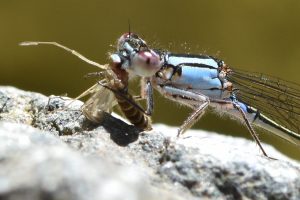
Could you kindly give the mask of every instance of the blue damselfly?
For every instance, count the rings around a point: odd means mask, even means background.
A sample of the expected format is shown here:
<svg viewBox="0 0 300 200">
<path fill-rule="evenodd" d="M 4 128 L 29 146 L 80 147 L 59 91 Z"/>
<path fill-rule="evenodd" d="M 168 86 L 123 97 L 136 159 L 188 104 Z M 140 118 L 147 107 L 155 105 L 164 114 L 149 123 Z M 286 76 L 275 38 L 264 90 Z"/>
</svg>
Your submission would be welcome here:
<svg viewBox="0 0 300 200">
<path fill-rule="evenodd" d="M 152 113 L 153 106 L 152 99 L 152 86 L 156 89 L 165 97 L 191 108 L 195 111 L 189 116 L 178 130 L 178 136 L 182 134 L 196 122 L 203 115 L 206 108 L 210 107 L 219 113 L 223 113 L 232 116 L 236 119 L 244 122 L 252 136 L 260 148 L 264 155 L 268 157 L 262 146 L 253 126 L 262 128 L 273 133 L 282 138 L 299 146 L 300 142 L 300 85 L 258 73 L 252 73 L 232 68 L 226 65 L 225 62 L 212 56 L 204 55 L 176 54 L 166 51 L 154 50 L 160 57 L 162 63 L 159 70 L 153 75 L 149 73 L 140 74 L 136 73 L 138 65 L 133 67 L 128 65 L 126 70 L 143 78 L 144 92 L 144 96 L 150 104 L 148 113 Z M 127 35 L 130 41 L 130 34 Z"/>
</svg>

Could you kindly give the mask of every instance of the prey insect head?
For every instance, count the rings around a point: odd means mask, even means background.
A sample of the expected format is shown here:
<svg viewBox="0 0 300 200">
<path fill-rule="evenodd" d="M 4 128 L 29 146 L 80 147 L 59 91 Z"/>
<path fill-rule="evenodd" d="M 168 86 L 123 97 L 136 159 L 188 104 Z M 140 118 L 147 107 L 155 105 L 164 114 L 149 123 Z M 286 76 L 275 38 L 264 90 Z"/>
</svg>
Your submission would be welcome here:
<svg viewBox="0 0 300 200">
<path fill-rule="evenodd" d="M 143 77 L 149 77 L 154 75 L 162 66 L 162 62 L 160 56 L 154 51 L 147 46 L 146 42 L 137 35 L 133 33 L 125 33 L 119 38 L 117 46 L 117 52 L 111 55 L 113 62 L 117 62 L 121 63 L 123 69 L 127 70 L 131 74 Z"/>
</svg>

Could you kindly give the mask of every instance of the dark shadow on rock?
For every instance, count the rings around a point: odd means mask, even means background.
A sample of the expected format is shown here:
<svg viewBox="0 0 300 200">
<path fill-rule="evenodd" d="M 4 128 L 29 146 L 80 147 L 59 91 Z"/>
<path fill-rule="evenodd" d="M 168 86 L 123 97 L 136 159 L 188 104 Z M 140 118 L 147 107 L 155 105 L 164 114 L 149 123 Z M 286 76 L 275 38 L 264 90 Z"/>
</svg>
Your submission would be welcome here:
<svg viewBox="0 0 300 200">
<path fill-rule="evenodd" d="M 142 132 L 141 130 L 132 125 L 130 125 L 119 119 L 114 117 L 108 113 L 104 113 L 104 117 L 101 123 L 100 124 L 96 124 L 89 121 L 85 123 L 85 127 L 91 130 L 99 126 L 99 125 L 103 126 L 105 130 L 109 133 L 110 133 L 110 138 L 117 144 L 121 146 L 125 146 L 137 140 L 140 132 Z"/>
<path fill-rule="evenodd" d="M 134 126 L 128 124 L 121 120 L 116 118 L 109 114 L 102 111 L 99 115 L 104 115 L 100 117 L 102 122 L 93 122 L 84 117 L 82 123 L 81 129 L 88 131 L 92 130 L 100 126 L 103 126 L 105 130 L 109 133 L 112 140 L 117 144 L 121 146 L 125 146 L 137 140 L 138 136 L 141 131 Z M 66 103 L 63 97 L 52 96 L 54 97 L 50 97 L 46 108 L 47 111 L 52 112 L 58 109 L 64 109 L 66 104 Z M 69 116 L 64 118 L 70 119 L 74 119 L 76 121 L 80 119 L 83 114 L 80 110 L 73 110 L 71 106 L 70 106 L 67 112 Z M 73 133 L 72 130 L 65 129 L 62 135 L 68 135 Z M 67 119 L 67 124 L 69 121 Z M 79 111 L 79 116 L 77 112 L 78 112 Z M 64 122 L 60 122 L 60 124 L 62 123 Z M 76 112 L 69 112 L 74 111 Z"/>
<path fill-rule="evenodd" d="M 0 113 L 4 112 L 5 108 L 6 107 L 8 102 L 10 99 L 10 98 L 3 95 L 3 97 L 0 93 Z"/>
</svg>

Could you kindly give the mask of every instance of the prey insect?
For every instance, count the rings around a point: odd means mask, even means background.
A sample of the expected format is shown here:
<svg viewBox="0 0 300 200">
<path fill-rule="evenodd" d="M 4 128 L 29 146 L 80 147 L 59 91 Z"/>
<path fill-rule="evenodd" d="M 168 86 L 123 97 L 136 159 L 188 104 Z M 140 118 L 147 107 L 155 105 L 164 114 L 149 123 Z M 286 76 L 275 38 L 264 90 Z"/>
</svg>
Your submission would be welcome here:
<svg viewBox="0 0 300 200">
<path fill-rule="evenodd" d="M 118 104 L 121 110 L 128 120 L 134 125 L 138 128 L 142 130 L 151 130 L 151 123 L 150 119 L 146 114 L 142 107 L 138 104 L 136 102 L 134 98 L 128 91 L 127 84 L 124 84 L 124 80 L 128 78 L 126 71 L 119 69 L 118 67 L 114 69 L 115 71 L 109 69 L 101 73 L 97 73 L 96 76 L 105 76 L 100 80 L 90 89 L 93 94 L 84 104 L 82 107 L 82 111 L 85 116 L 91 121 L 96 123 L 100 123 L 103 119 L 103 111 L 111 113 L 114 106 Z M 116 70 L 122 70 L 118 72 L 119 77 L 122 72 L 124 74 L 122 76 L 123 80 L 120 80 L 116 75 Z M 88 76 L 92 76 L 95 74 L 88 74 Z"/>
<path fill-rule="evenodd" d="M 112 107 L 116 104 L 118 104 L 126 118 L 137 127 L 144 130 L 149 130 L 151 127 L 151 122 L 145 111 L 137 104 L 132 96 L 128 91 L 128 83 L 129 79 L 128 72 L 124 69 L 138 69 L 137 73 L 143 73 L 143 69 L 149 73 L 151 73 L 155 67 L 160 66 L 158 55 L 152 50 L 147 47 L 144 41 L 141 40 L 133 35 L 132 34 L 130 40 L 127 40 L 127 37 L 121 36 L 118 41 L 117 52 L 111 55 L 112 62 L 108 65 L 102 65 L 96 62 L 90 60 L 74 50 L 55 42 L 24 42 L 20 44 L 21 46 L 39 45 L 43 44 L 48 45 L 53 45 L 68 51 L 82 60 L 103 70 L 103 72 L 99 73 L 103 78 L 96 84 L 75 99 L 77 99 L 92 93 L 92 95 L 85 103 L 82 108 L 83 114 L 90 120 L 94 122 L 100 122 L 104 111 L 111 112 Z M 151 103 L 147 104 L 151 106 Z"/>
</svg>

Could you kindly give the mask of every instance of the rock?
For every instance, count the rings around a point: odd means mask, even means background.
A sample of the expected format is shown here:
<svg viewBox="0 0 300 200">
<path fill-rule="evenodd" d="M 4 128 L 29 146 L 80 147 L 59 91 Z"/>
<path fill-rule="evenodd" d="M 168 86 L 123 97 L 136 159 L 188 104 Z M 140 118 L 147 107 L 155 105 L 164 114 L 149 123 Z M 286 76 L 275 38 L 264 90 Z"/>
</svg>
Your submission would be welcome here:
<svg viewBox="0 0 300 200">
<path fill-rule="evenodd" d="M 162 175 L 166 176 L 174 182 L 177 182 L 189 188 L 190 192 L 196 196 L 203 197 L 204 194 L 212 199 L 298 199 L 300 194 L 300 172 L 299 163 L 288 158 L 280 153 L 271 146 L 264 144 L 265 148 L 269 154 L 279 160 L 271 160 L 264 157 L 259 153 L 254 143 L 241 138 L 225 137 L 220 135 L 198 131 L 191 130 L 185 139 L 181 139 L 171 144 L 163 157 L 163 162 L 160 167 L 159 170 Z M 164 132 L 170 129 L 163 126 L 158 126 L 159 130 Z"/>
<path fill-rule="evenodd" d="M 292 160 L 281 154 L 269 145 L 263 144 L 267 152 L 279 160 L 270 160 L 261 156 L 254 142 L 239 138 L 224 136 L 208 132 L 191 130 L 181 139 L 175 139 L 176 128 L 169 127 L 162 125 L 155 125 L 152 131 L 140 133 L 134 126 L 126 124 L 123 120 L 107 114 L 102 123 L 98 125 L 91 123 L 81 114 L 80 109 L 82 102 L 76 101 L 69 105 L 66 110 L 65 106 L 72 100 L 66 98 L 54 97 L 49 98 L 37 93 L 27 92 L 10 87 L 0 87 L 0 163 L 0 199 L 56 199 L 126 199 L 130 200 L 141 199 L 293 199 L 300 199 L 300 164 L 296 161 Z"/>
<path fill-rule="evenodd" d="M 62 140 L 50 134 L 31 127 L 27 125 L 8 123 L 1 122 L 0 125 L 0 158 L 1 162 L 0 181 L 0 199 L 24 199 L 28 200 L 41 199 L 110 199 L 157 199 L 160 197 L 168 198 L 168 194 L 159 191 L 159 188 L 155 188 L 150 184 L 148 176 L 143 174 L 142 171 L 134 166 L 127 166 L 113 163 L 107 156 L 96 156 L 101 153 L 98 151 L 85 156 L 77 151 L 67 146 Z M 90 149 L 96 149 L 96 145 Z M 73 145 L 77 139 L 74 139 Z"/>
</svg>

